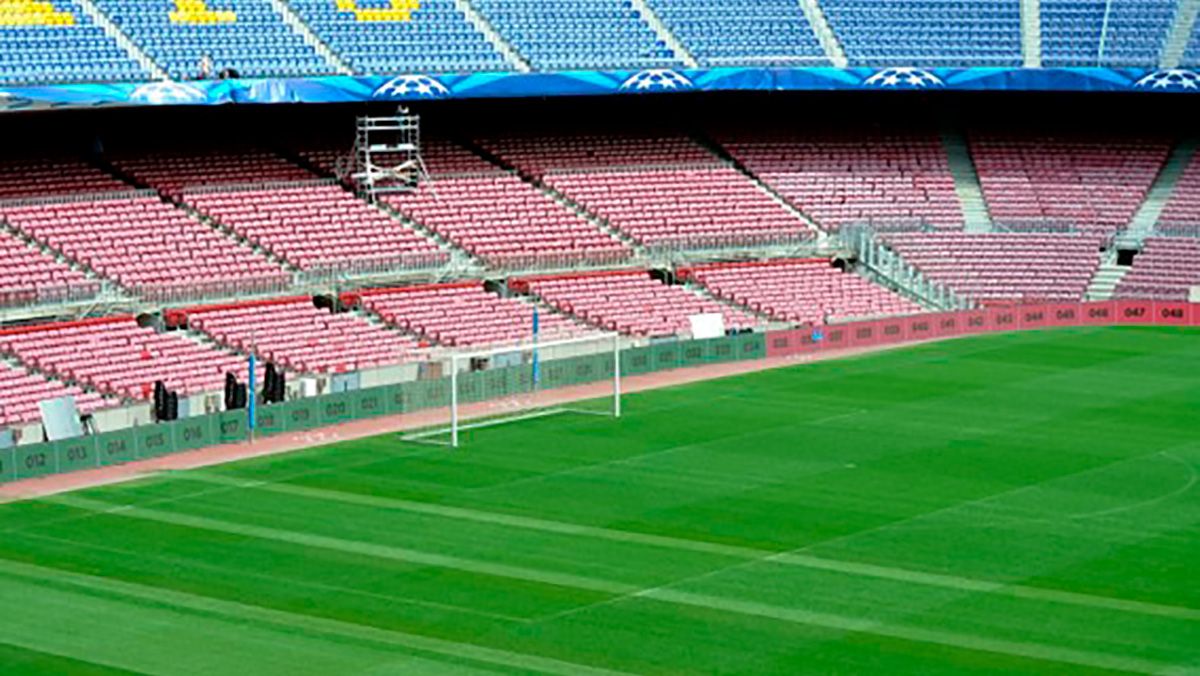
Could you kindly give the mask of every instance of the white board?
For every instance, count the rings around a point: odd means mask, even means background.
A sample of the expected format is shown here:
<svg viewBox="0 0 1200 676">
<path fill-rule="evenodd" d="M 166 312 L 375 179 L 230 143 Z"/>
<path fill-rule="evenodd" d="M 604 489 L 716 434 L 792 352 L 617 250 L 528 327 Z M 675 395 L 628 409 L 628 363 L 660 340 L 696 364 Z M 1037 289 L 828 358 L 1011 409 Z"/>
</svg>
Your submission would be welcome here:
<svg viewBox="0 0 1200 676">
<path fill-rule="evenodd" d="M 70 396 L 59 397 L 59 398 L 43 400 L 38 402 L 46 435 L 49 441 L 55 441 L 82 436 L 83 431 L 74 398 Z"/>
<path fill-rule="evenodd" d="M 691 315 L 689 318 L 691 325 L 693 339 L 705 339 L 721 337 L 725 336 L 725 327 L 723 314 L 717 313 L 705 313 L 701 314 Z"/>
<path fill-rule="evenodd" d="M 1196 303 L 1200 303 L 1200 286 L 1194 286 L 1190 288 L 1189 295 L 1189 302 Z"/>
</svg>

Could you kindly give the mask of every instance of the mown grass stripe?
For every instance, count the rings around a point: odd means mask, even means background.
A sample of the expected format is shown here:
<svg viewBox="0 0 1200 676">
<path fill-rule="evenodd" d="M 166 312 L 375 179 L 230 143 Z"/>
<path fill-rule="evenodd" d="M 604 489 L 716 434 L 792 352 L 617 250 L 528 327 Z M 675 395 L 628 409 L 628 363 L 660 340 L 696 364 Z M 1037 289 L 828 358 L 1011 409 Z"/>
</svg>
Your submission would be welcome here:
<svg viewBox="0 0 1200 676">
<path fill-rule="evenodd" d="M 549 674 L 600 676 L 611 676 L 620 672 L 533 655 L 384 629 L 202 596 L 169 589 L 0 559 L 0 572 L 37 581 L 48 581 L 87 590 L 94 590 L 117 594 L 135 600 L 172 605 L 188 610 L 212 613 L 244 621 L 266 623 L 451 657 Z"/>
<path fill-rule="evenodd" d="M 442 555 L 408 549 L 346 540 L 136 507 L 118 505 L 72 496 L 57 496 L 49 500 L 77 508 L 176 525 L 402 561 L 611 594 L 617 597 L 640 598 L 736 614 L 754 616 L 848 632 L 865 633 L 912 641 L 1102 669 L 1112 669 L 1149 674 L 1160 673 L 1177 666 L 1152 660 L 1037 643 L 994 639 L 963 633 L 902 626 L 864 619 L 778 606 L 657 587 L 644 589 L 616 582 Z"/>
<path fill-rule="evenodd" d="M 1075 606 L 1194 621 L 1200 621 L 1200 609 L 1196 609 L 1131 600 L 910 570 L 902 568 L 845 561 L 796 553 L 774 551 L 636 532 L 393 498 L 350 493 L 289 484 L 258 481 L 249 482 L 202 472 L 188 472 L 180 475 L 186 479 L 234 488 L 265 491 L 304 498 L 416 513 L 466 521 L 677 550 L 716 555 L 745 560 L 770 562 L 832 572 L 945 588 L 974 593 L 998 594 Z"/>
</svg>

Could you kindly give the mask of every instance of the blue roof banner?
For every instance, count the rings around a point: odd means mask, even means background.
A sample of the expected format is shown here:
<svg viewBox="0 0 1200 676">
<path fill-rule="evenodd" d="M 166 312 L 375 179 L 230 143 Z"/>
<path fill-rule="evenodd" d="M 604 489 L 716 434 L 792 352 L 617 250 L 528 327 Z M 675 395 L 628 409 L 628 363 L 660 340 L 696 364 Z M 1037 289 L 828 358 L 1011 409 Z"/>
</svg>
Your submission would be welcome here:
<svg viewBox="0 0 1200 676">
<path fill-rule="evenodd" d="M 486 72 L 461 75 L 338 76 L 291 79 L 250 79 L 206 81 L 15 86 L 0 86 L 0 110 L 108 106 L 201 105 L 346 102 L 596 95 L 626 95 L 679 92 L 764 91 L 1011 91 L 1200 93 L 1200 73 L 1184 69 L 1158 70 L 1094 68 L 943 68 L 889 67 L 885 68 L 773 68 L 649 69 L 638 71 L 571 71 L 547 73 Z"/>
</svg>

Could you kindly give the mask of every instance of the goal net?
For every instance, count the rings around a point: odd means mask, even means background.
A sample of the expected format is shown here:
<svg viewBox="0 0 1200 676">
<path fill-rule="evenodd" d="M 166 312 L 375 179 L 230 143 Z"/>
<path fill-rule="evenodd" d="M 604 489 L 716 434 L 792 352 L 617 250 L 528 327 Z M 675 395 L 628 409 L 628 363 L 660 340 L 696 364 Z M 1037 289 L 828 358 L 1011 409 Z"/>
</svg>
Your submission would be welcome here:
<svg viewBox="0 0 1200 676">
<path fill-rule="evenodd" d="M 429 394 L 419 418 L 420 426 L 401 435 L 404 441 L 457 447 L 469 439 L 469 431 L 557 415 L 585 415 L 619 417 L 621 413 L 621 343 L 619 334 L 604 333 L 549 341 L 475 349 L 451 350 L 430 353 L 419 369 L 418 387 Z"/>
</svg>

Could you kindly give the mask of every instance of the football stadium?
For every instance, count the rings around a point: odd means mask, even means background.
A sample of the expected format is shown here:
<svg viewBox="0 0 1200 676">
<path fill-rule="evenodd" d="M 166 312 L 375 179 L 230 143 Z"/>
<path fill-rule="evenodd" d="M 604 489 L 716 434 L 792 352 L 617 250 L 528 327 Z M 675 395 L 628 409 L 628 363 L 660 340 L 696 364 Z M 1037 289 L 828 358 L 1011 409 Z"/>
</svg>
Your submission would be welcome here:
<svg viewBox="0 0 1200 676">
<path fill-rule="evenodd" d="M 1200 675 L 1200 0 L 277 0 L 0 0 L 0 674 L 837 674 L 1080 673 Z"/>
</svg>

